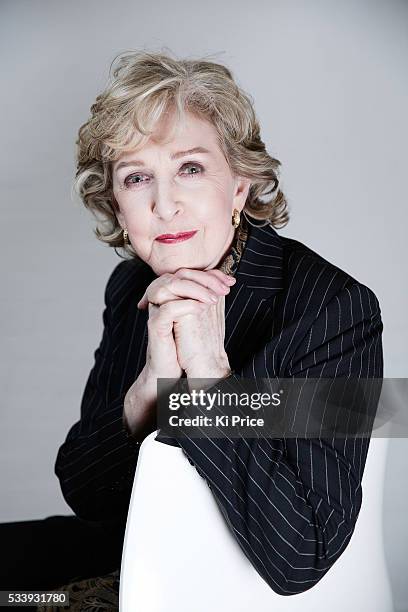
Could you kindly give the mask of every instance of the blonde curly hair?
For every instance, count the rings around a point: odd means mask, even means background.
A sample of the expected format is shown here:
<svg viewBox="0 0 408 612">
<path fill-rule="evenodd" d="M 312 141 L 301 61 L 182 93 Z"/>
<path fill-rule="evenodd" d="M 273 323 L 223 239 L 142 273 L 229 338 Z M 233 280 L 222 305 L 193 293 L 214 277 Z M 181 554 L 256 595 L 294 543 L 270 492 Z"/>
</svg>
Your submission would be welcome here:
<svg viewBox="0 0 408 612">
<path fill-rule="evenodd" d="M 253 106 L 253 99 L 237 85 L 230 70 L 223 65 L 204 59 L 178 59 L 162 52 L 143 51 L 127 51 L 119 54 L 111 62 L 108 85 L 91 106 L 91 117 L 80 127 L 77 140 L 76 173 L 73 188 L 87 209 L 93 213 L 99 224 L 94 231 L 97 238 L 115 248 L 120 247 L 133 258 L 139 258 L 130 244 L 124 244 L 122 229 L 117 218 L 119 208 L 113 193 L 112 166 L 124 151 L 129 151 L 145 144 L 163 115 L 172 110 L 177 111 L 177 120 L 182 120 L 186 111 L 212 123 L 216 130 L 218 143 L 234 175 L 249 178 L 251 183 L 244 209 L 246 215 L 256 220 L 265 220 L 276 228 L 284 227 L 289 219 L 285 195 L 279 187 L 278 171 L 281 162 L 269 155 L 260 136 L 260 128 Z"/>
</svg>

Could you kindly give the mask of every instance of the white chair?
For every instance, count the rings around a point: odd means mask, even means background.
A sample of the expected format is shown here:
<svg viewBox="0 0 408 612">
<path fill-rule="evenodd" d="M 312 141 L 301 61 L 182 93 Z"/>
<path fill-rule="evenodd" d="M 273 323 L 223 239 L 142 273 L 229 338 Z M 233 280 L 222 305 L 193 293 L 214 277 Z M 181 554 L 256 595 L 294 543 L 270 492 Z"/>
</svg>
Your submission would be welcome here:
<svg viewBox="0 0 408 612">
<path fill-rule="evenodd" d="M 131 497 L 123 549 L 120 583 L 120 612 L 246 612 L 250 610 L 258 612 L 342 612 L 350 608 L 356 612 L 393 612 L 392 596 L 384 555 L 382 523 L 382 506 L 385 466 L 388 438 L 371 438 L 363 479 L 363 502 L 354 532 L 347 548 L 333 566 L 315 586 L 304 593 L 288 596 L 282 596 L 274 592 L 258 574 L 244 554 L 230 531 L 206 482 L 189 462 L 181 449 L 155 441 L 157 432 L 153 432 L 142 442 Z"/>
</svg>

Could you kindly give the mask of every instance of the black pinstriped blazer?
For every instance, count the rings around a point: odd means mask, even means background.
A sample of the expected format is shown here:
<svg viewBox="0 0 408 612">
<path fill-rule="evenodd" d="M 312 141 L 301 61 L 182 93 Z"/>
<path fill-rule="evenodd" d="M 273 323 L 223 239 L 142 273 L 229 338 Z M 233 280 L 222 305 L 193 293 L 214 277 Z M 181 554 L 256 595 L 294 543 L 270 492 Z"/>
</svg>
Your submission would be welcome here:
<svg viewBox="0 0 408 612">
<path fill-rule="evenodd" d="M 306 591 L 319 581 L 343 552 L 352 535 L 362 502 L 361 482 L 370 438 L 335 439 L 277 438 L 242 439 L 181 437 L 178 442 L 191 463 L 206 480 L 239 544 L 256 569 L 276 593 L 288 595 Z M 235 377 L 346 377 L 383 378 L 382 325 L 379 303 L 373 291 L 296 240 L 280 236 L 271 226 L 251 228 L 236 274 L 237 281 L 225 299 L 225 347 Z M 131 260 L 120 262 L 112 272 L 105 289 L 104 332 L 82 399 L 80 420 L 73 425 L 59 450 L 55 466 L 65 500 L 78 516 L 90 520 L 116 520 L 125 527 L 139 445 L 127 435 L 122 422 L 124 395 L 145 365 L 148 310 L 139 311 L 136 305 L 155 275 L 146 264 Z"/>
</svg>

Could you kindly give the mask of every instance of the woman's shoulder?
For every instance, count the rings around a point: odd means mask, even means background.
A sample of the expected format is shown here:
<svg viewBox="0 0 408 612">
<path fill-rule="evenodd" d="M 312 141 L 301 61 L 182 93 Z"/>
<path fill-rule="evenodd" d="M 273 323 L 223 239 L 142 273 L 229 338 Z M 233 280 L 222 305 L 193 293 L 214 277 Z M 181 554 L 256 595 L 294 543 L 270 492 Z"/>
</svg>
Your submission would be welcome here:
<svg viewBox="0 0 408 612">
<path fill-rule="evenodd" d="M 306 244 L 294 238 L 280 236 L 282 242 L 283 264 L 284 269 L 283 272 L 287 282 L 298 285 L 300 287 L 315 285 L 323 290 L 333 297 L 344 290 L 348 290 L 352 288 L 363 291 L 367 294 L 378 304 L 378 299 L 373 289 L 344 269 L 319 253 Z"/>
<path fill-rule="evenodd" d="M 246 260 L 251 260 L 252 274 L 256 274 L 256 270 L 261 270 L 262 278 L 262 284 L 266 284 L 264 276 L 269 274 L 278 280 L 273 282 L 280 287 L 280 298 L 287 307 L 293 305 L 299 310 L 304 309 L 311 313 L 315 310 L 318 312 L 331 301 L 336 302 L 340 300 L 343 305 L 360 302 L 367 303 L 369 310 L 373 307 L 379 310 L 379 301 L 374 290 L 352 274 L 318 252 L 306 243 L 291 237 L 284 236 L 270 225 L 265 227 L 252 229 L 252 241 L 248 241 L 249 251 Z M 272 300 L 277 291 L 273 291 Z"/>
</svg>

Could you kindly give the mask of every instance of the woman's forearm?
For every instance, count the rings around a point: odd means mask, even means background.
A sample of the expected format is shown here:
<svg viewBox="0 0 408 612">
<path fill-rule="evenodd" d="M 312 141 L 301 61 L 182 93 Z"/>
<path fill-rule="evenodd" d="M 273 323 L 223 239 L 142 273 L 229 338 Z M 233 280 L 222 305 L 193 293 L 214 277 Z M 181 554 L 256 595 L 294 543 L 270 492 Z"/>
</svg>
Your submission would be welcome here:
<svg viewBox="0 0 408 612">
<path fill-rule="evenodd" d="M 137 379 L 129 389 L 125 397 L 124 403 L 123 418 L 124 423 L 130 433 L 138 439 L 143 439 L 147 430 L 152 428 L 155 422 L 155 414 L 157 399 L 157 380 L 149 372 L 145 367 Z"/>
</svg>

